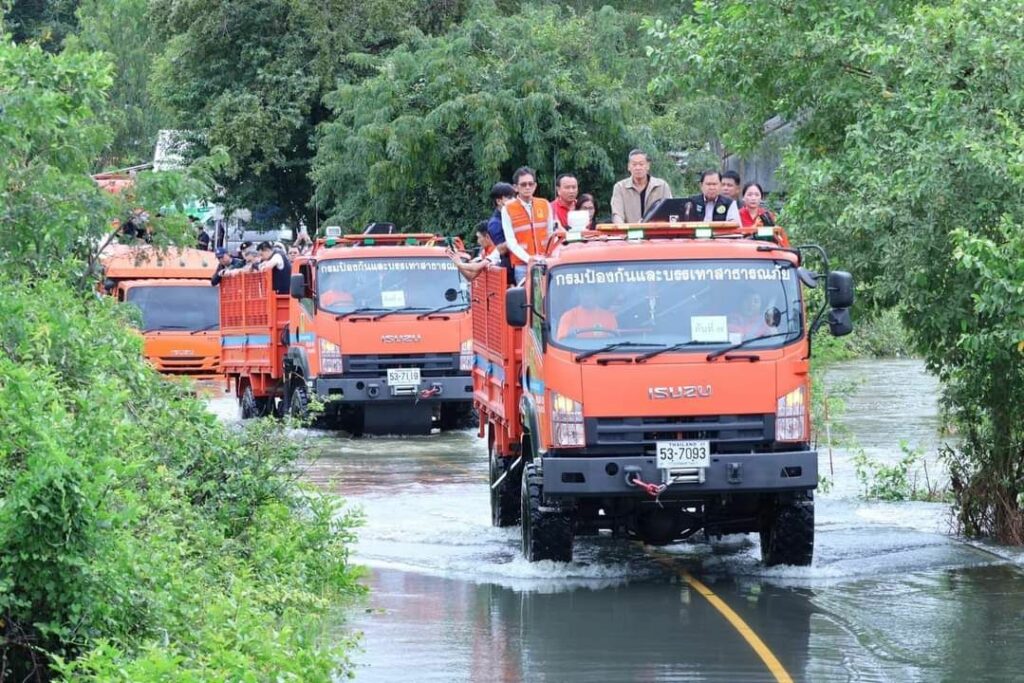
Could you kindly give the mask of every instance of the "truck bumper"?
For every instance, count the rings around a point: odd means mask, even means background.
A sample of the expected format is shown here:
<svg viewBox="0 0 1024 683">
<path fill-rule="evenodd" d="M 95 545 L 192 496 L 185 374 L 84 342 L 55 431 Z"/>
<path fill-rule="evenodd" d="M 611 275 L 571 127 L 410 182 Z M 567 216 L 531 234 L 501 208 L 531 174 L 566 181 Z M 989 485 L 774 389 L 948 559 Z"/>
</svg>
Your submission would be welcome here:
<svg viewBox="0 0 1024 683">
<path fill-rule="evenodd" d="M 808 490 L 815 488 L 818 482 L 817 454 L 814 450 L 754 454 L 712 455 L 710 466 L 702 471 L 696 469 L 667 471 L 656 468 L 654 457 L 544 457 L 542 461 L 544 495 L 559 497 L 626 496 L 647 496 L 642 490 L 627 483 L 627 474 L 635 472 L 643 482 L 669 485 L 660 496 L 662 500 L 696 498 L 707 495 Z"/>
<path fill-rule="evenodd" d="M 362 378 L 327 377 L 313 380 L 313 392 L 322 400 L 340 400 L 350 403 L 423 402 L 472 402 L 473 388 L 471 375 L 467 374 L 452 376 L 423 378 L 418 386 L 388 387 L 386 376 Z"/>
</svg>

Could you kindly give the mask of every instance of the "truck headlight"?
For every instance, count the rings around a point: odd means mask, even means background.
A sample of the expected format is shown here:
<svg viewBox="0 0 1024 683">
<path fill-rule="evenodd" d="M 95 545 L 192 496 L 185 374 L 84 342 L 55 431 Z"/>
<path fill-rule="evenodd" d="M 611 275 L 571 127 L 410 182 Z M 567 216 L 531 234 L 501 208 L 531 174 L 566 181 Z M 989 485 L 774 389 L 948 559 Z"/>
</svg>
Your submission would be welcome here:
<svg viewBox="0 0 1024 683">
<path fill-rule="evenodd" d="M 321 337 L 319 340 L 320 362 L 321 374 L 341 374 L 343 371 L 343 361 L 340 346 Z"/>
<path fill-rule="evenodd" d="M 776 429 L 775 440 L 780 441 L 807 441 L 807 417 L 805 388 L 801 386 L 778 399 L 776 418 Z"/>
<path fill-rule="evenodd" d="M 554 447 L 585 447 L 585 438 L 582 405 L 578 402 L 552 391 L 550 395 L 551 403 L 552 437 Z"/>
<path fill-rule="evenodd" d="M 461 343 L 459 362 L 459 370 L 465 372 L 472 371 L 474 364 L 473 344 L 472 340 L 466 340 Z"/>
</svg>

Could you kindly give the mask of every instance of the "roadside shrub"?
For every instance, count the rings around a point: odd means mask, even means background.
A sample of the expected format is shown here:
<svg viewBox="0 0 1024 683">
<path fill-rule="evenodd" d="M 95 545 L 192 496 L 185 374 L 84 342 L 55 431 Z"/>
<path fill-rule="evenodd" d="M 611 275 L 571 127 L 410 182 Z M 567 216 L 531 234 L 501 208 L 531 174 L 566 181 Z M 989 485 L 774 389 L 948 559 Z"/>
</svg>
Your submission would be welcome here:
<svg viewBox="0 0 1024 683">
<path fill-rule="evenodd" d="M 141 339 L 125 327 L 125 312 L 110 300 L 76 292 L 55 280 L 19 287 L 0 284 L 0 480 L 0 680 L 46 680 L 54 676 L 78 680 L 328 680 L 345 669 L 344 641 L 325 637 L 333 608 L 360 591 L 347 552 L 357 518 L 340 512 L 338 500 L 307 492 L 297 481 L 299 447 L 269 421 L 246 431 L 226 429 L 184 387 L 163 380 L 141 360 Z"/>
</svg>

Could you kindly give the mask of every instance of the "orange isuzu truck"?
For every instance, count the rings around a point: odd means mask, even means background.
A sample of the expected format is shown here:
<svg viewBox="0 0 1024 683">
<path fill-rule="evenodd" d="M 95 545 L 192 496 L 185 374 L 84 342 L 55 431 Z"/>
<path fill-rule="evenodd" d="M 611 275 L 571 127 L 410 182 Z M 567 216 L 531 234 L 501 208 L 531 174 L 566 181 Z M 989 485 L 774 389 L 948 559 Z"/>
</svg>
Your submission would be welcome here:
<svg viewBox="0 0 1024 683">
<path fill-rule="evenodd" d="M 489 451 L 492 522 L 497 526 L 522 525 L 522 549 L 527 560 L 571 560 L 574 536 L 604 531 L 656 545 L 687 539 L 702 530 L 706 536 L 759 531 L 764 563 L 806 565 L 812 561 L 814 533 L 814 491 L 818 482 L 817 454 L 812 447 L 810 413 L 810 338 L 825 321 L 837 337 L 852 331 L 853 280 L 847 272 L 829 271 L 826 253 L 818 247 L 791 248 L 782 228 L 743 228 L 733 223 L 640 224 L 598 226 L 598 230 L 553 237 L 546 255 L 534 256 L 522 285 L 507 289 L 504 271 L 489 269 L 472 283 L 474 396 Z M 809 314 L 805 293 L 824 282 L 824 304 Z M 823 260 L 824 272 L 813 273 L 802 265 L 807 254 Z"/>
<path fill-rule="evenodd" d="M 234 382 L 243 418 L 276 413 L 304 415 L 313 396 L 325 405 L 319 420 L 337 424 L 353 433 L 427 433 L 435 426 L 446 429 L 472 425 L 472 356 L 468 286 L 445 254 L 448 238 L 429 234 L 368 234 L 318 241 L 311 255 L 299 257 L 292 265 L 290 295 L 276 294 L 271 286 L 270 273 L 240 273 L 221 280 L 221 318 L 223 370 Z"/>
<path fill-rule="evenodd" d="M 144 339 L 144 357 L 161 373 L 170 376 L 187 376 L 197 380 L 219 380 L 220 348 L 218 290 L 211 286 L 211 278 L 216 268 L 214 253 L 187 248 L 171 248 L 160 250 L 150 246 L 110 245 L 100 259 L 103 273 L 100 285 L 102 291 L 115 297 L 118 301 L 136 306 L 140 310 L 142 322 L 140 331 Z"/>
</svg>

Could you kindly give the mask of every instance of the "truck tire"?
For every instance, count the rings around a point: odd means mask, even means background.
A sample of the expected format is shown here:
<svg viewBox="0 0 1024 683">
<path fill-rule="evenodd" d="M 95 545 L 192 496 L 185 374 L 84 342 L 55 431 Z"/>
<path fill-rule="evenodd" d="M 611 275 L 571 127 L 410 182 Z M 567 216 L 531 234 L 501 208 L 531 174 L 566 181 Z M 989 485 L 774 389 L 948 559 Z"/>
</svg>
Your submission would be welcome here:
<svg viewBox="0 0 1024 683">
<path fill-rule="evenodd" d="M 521 486 L 522 547 L 524 556 L 530 562 L 545 560 L 568 562 L 572 561 L 573 541 L 573 530 L 571 517 L 560 509 L 543 505 L 542 476 L 535 463 L 524 464 Z"/>
<path fill-rule="evenodd" d="M 489 480 L 492 525 L 496 527 L 509 527 L 519 524 L 521 516 L 521 483 L 522 469 L 521 465 L 507 475 L 499 486 L 494 487 L 495 483 L 507 470 L 513 459 L 498 456 L 492 441 L 489 447 L 490 476 Z"/>
<path fill-rule="evenodd" d="M 308 392 L 305 386 L 301 384 L 295 384 L 290 393 L 288 414 L 293 418 L 298 419 L 303 419 L 307 418 L 309 402 Z"/>
<path fill-rule="evenodd" d="M 783 504 L 775 504 L 763 520 L 760 532 L 762 561 L 767 566 L 786 564 L 796 566 L 808 566 L 812 563 L 814 542 L 814 502 L 809 493 L 806 498 Z"/>
<path fill-rule="evenodd" d="M 255 397 L 251 384 L 246 384 L 239 402 L 242 421 L 243 420 L 262 417 L 269 415 L 273 408 L 273 399 L 268 397 L 260 398 Z"/>
</svg>

